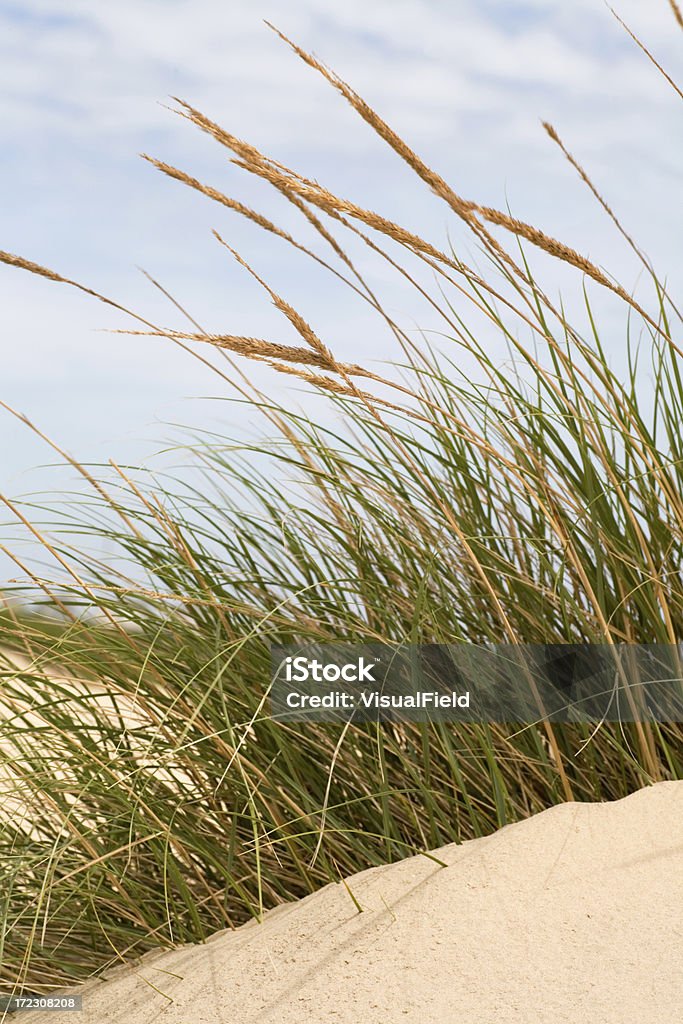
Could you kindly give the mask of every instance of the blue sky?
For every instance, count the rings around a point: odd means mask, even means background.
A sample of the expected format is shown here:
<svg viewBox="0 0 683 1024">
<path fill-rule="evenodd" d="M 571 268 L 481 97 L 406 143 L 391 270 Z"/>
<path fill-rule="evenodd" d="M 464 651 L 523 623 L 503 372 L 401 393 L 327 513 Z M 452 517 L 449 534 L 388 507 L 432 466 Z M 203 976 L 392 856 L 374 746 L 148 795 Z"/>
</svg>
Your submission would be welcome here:
<svg viewBox="0 0 683 1024">
<path fill-rule="evenodd" d="M 539 126 L 541 117 L 553 122 L 647 251 L 673 274 L 680 264 L 677 239 L 682 238 L 680 103 L 614 21 L 602 0 L 485 0 L 345 0 L 292 0 L 287 4 L 257 0 L 121 0 L 107 5 L 80 0 L 25 0 L 20 4 L 0 2 L 0 247 L 53 267 L 173 327 L 179 320 L 135 268 L 141 265 L 161 281 L 200 321 L 217 330 L 290 340 L 262 293 L 217 247 L 209 231 L 216 226 L 284 295 L 293 300 L 343 357 L 388 358 L 393 350 L 387 338 L 368 336 L 361 311 L 271 239 L 155 172 L 137 155 L 143 150 L 182 167 L 299 231 L 291 212 L 229 165 L 217 146 L 162 106 L 177 93 L 235 132 L 312 177 L 443 242 L 450 225 L 447 215 L 330 89 L 285 48 L 261 22 L 267 17 L 343 75 L 462 195 L 511 210 L 581 249 L 634 285 L 637 268 Z M 249 427 L 225 406 L 195 399 L 222 392 L 216 379 L 166 342 L 107 335 L 97 329 L 127 326 L 121 317 L 75 293 L 0 265 L 0 337 L 3 351 L 0 394 L 83 461 L 133 462 L 150 456 L 172 433 L 169 422 L 244 432 Z M 13 495 L 62 487 L 64 475 L 45 467 L 51 453 L 8 416 L 0 412 L 0 491 Z M 680 65 L 681 41 L 666 0 L 621 0 L 619 11 L 674 74 Z M 281 396 L 293 386 L 286 378 L 267 376 L 270 392 Z M 388 288 L 394 310 L 413 316 L 400 291 Z M 609 324 L 616 354 L 624 342 L 620 324 Z"/>
</svg>

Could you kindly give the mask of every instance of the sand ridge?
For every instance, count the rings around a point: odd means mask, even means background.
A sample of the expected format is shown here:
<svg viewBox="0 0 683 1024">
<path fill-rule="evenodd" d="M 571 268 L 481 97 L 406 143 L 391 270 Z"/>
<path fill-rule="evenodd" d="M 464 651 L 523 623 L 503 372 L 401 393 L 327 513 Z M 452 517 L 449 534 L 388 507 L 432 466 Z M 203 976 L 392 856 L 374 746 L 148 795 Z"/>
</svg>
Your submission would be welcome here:
<svg viewBox="0 0 683 1024">
<path fill-rule="evenodd" d="M 653 785 L 615 803 L 561 805 L 483 838 L 437 850 L 445 869 L 421 855 L 352 876 L 347 883 L 364 910 L 359 914 L 343 884 L 333 884 L 301 901 L 269 912 L 263 921 L 215 935 L 205 944 L 148 954 L 134 966 L 119 968 L 85 986 L 83 1014 L 50 1013 L 50 1021 L 71 1024 L 286 1024 L 333 1022 L 337 1024 L 551 1024 L 589 1022 L 600 1024 L 679 1024 L 683 1017 L 683 781 Z M 24 1024 L 40 1024 L 44 1016 L 21 1014 Z"/>
</svg>

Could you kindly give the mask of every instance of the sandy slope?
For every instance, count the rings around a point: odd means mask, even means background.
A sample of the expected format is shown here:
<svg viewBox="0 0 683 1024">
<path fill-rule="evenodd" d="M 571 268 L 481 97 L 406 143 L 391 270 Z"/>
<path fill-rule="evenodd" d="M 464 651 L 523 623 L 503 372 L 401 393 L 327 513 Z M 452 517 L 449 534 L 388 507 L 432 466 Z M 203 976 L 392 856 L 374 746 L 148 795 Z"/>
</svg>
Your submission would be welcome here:
<svg viewBox="0 0 683 1024">
<path fill-rule="evenodd" d="M 90 982 L 84 989 L 84 1014 L 50 1014 L 50 1020 L 81 1024 L 224 1024 L 328 1022 L 363 1024 L 537 1024 L 567 1022 L 599 1024 L 681 1024 L 683 1013 L 683 783 L 663 783 L 612 804 L 565 804 L 484 838 L 438 851 L 448 865 L 444 870 L 422 856 L 353 876 L 348 883 L 365 910 L 359 914 L 342 884 L 332 885 L 304 900 L 268 913 L 265 922 L 218 934 L 206 945 L 147 955 L 135 968 L 117 968 L 107 981 Z M 44 1022 L 44 1015 L 22 1014 L 24 1024 Z"/>
</svg>

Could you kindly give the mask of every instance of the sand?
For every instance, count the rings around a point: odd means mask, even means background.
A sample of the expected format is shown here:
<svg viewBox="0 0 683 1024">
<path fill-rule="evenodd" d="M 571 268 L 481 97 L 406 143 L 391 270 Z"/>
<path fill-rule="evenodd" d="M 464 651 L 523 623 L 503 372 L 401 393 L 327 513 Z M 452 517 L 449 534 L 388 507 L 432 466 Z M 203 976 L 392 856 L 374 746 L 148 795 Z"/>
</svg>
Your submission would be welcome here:
<svg viewBox="0 0 683 1024">
<path fill-rule="evenodd" d="M 85 728 L 108 720 L 112 729 L 119 730 L 122 723 L 128 731 L 126 738 L 129 750 L 134 752 L 141 770 L 153 765 L 156 778 L 172 780 L 174 785 L 185 780 L 190 787 L 194 780 L 174 766 L 172 771 L 160 765 L 158 756 L 149 750 L 148 740 L 134 731 L 139 727 L 149 729 L 154 723 L 144 705 L 131 694 L 119 692 L 114 685 L 76 678 L 55 660 L 35 662 L 25 655 L 0 647 L 0 754 L 5 755 L 0 767 L 0 820 L 11 820 L 33 838 L 39 834 L 31 825 L 36 816 L 36 806 L 39 802 L 41 817 L 49 812 L 39 785 L 34 791 L 28 789 L 21 773 L 12 767 L 12 758 L 22 765 L 24 758 L 21 747 L 13 739 L 14 730 L 32 728 L 31 747 L 35 754 L 44 754 L 54 765 L 54 738 L 47 730 L 51 722 L 50 705 L 55 693 L 34 686 L 33 677 L 45 672 L 59 682 L 63 712 L 70 694 L 74 700 L 73 718 Z M 55 827 L 62 826 L 62 813 L 59 807 L 54 807 Z M 54 777 L 68 780 L 67 772 L 54 767 Z M 85 696 L 94 713 L 88 715 L 83 700 Z"/>
<path fill-rule="evenodd" d="M 423 856 L 353 875 L 347 883 L 364 910 L 360 914 L 342 884 L 331 885 L 304 900 L 272 910 L 261 924 L 252 922 L 235 931 L 218 933 L 207 944 L 148 954 L 134 967 L 120 967 L 83 987 L 84 1013 L 50 1013 L 49 1020 L 78 1024 L 252 1024 L 319 1024 L 419 1024 L 584 1024 L 679 1024 L 683 1019 L 683 781 L 654 785 L 616 803 L 561 805 L 482 839 L 443 848 L 437 854 L 449 865 L 443 869 Z M 45 1014 L 23 1013 L 23 1024 L 45 1022 Z"/>
</svg>

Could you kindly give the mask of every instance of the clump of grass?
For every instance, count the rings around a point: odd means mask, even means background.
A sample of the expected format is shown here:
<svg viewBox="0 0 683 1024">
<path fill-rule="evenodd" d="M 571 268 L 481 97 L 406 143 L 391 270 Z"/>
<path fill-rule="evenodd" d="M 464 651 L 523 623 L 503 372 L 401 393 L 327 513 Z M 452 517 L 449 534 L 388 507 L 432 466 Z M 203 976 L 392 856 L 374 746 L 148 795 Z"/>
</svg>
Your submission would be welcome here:
<svg viewBox="0 0 683 1024">
<path fill-rule="evenodd" d="M 336 426 L 323 426 L 268 399 L 231 362 L 236 399 L 261 412 L 268 430 L 258 447 L 205 437 L 193 446 L 202 484 L 151 486 L 114 463 L 106 481 L 72 461 L 93 493 L 91 509 L 75 508 L 49 536 L 35 524 L 40 513 L 4 499 L 8 509 L 43 545 L 52 570 L 25 565 L 14 551 L 7 551 L 31 582 L 33 606 L 51 612 L 48 620 L 8 607 L 0 622 L 0 980 L 5 989 L 49 990 L 161 944 L 197 941 L 363 867 L 481 835 L 561 800 L 610 800 L 658 779 L 683 777 L 680 725 L 510 726 L 275 724 L 265 704 L 269 640 L 422 642 L 680 642 L 683 638 L 683 403 L 677 306 L 644 256 L 650 297 L 637 301 L 605 272 L 543 230 L 459 196 L 341 80 L 296 46 L 297 54 L 325 77 L 459 219 L 488 258 L 486 274 L 435 243 L 293 171 L 231 135 L 185 102 L 177 111 L 225 147 L 233 164 L 271 185 L 299 210 L 318 238 L 323 255 L 246 206 L 161 160 L 157 169 L 247 219 L 328 271 L 394 334 L 403 355 L 384 374 L 340 360 L 304 318 L 235 252 L 241 268 L 258 279 L 298 343 L 159 326 L 137 315 L 138 324 L 208 362 L 206 353 L 265 362 L 315 388 L 336 412 Z M 629 372 L 615 373 L 603 348 L 588 282 L 572 317 L 544 292 L 523 243 L 559 259 L 623 305 Z M 438 350 L 414 337 L 385 308 L 344 245 L 363 246 L 427 304 L 443 338 Z M 86 553 L 85 533 L 116 545 L 119 569 Z M 57 281 L 84 287 L 19 257 L 0 252 L 0 260 Z M 642 357 L 629 339 L 637 329 L 647 342 L 651 394 L 640 384 Z M 578 162 L 564 150 L 611 217 L 615 216 Z"/>
</svg>

